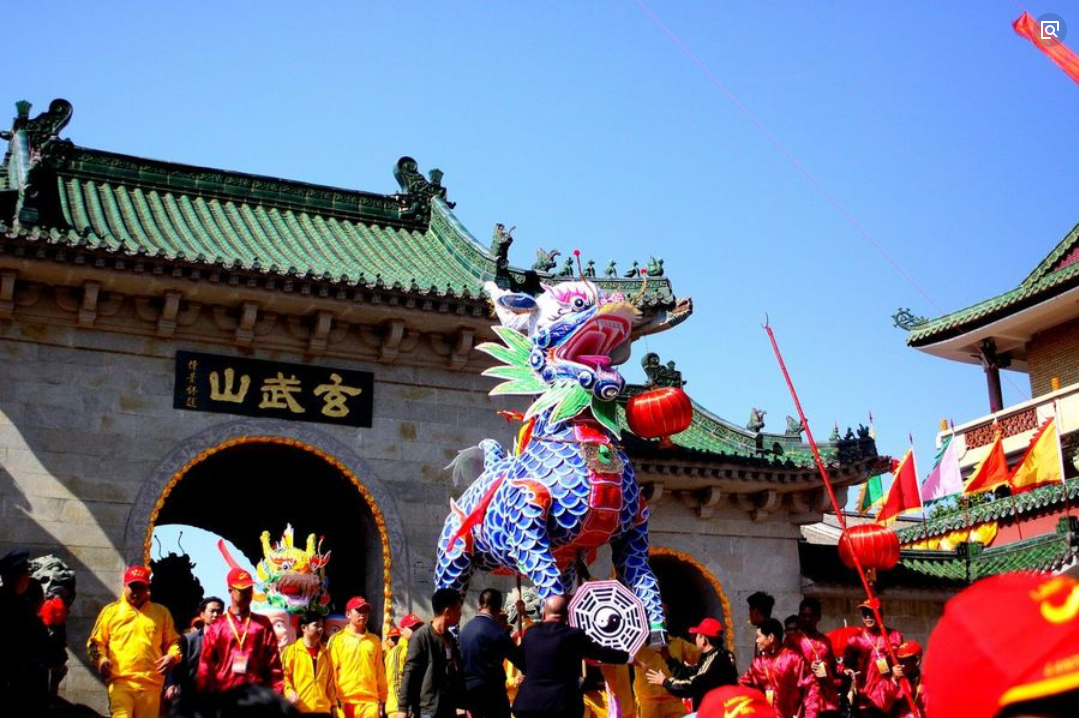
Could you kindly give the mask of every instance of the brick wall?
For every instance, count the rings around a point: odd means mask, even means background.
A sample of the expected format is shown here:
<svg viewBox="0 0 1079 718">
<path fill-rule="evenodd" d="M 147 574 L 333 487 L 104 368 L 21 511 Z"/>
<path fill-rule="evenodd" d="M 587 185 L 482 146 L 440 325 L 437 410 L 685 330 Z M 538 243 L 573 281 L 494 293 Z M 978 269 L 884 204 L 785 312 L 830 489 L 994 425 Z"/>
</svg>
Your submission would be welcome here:
<svg viewBox="0 0 1079 718">
<path fill-rule="evenodd" d="M 1028 345 L 1027 350 L 1032 396 L 1036 397 L 1051 392 L 1051 377 L 1059 377 L 1063 387 L 1079 381 L 1079 318 L 1053 327 L 1035 335 Z"/>
</svg>

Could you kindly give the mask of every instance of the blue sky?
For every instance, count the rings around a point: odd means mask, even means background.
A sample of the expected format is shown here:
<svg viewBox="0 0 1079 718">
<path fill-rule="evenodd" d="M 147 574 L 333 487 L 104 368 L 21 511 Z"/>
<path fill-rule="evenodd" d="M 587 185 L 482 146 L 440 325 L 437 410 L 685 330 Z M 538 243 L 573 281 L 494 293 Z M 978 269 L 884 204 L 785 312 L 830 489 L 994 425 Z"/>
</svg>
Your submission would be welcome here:
<svg viewBox="0 0 1079 718">
<path fill-rule="evenodd" d="M 662 256 L 677 293 L 694 296 L 696 312 L 686 324 L 644 346 L 678 362 L 696 401 L 741 424 L 753 405 L 766 409 L 773 430 L 793 408 L 760 323 L 769 315 L 817 437 L 875 415 L 880 451 L 900 455 L 913 433 L 923 477 L 933 456 L 933 439 L 942 416 L 962 422 L 988 411 L 981 369 L 947 362 L 909 350 L 889 317 L 900 306 L 934 317 L 1014 287 L 1079 220 L 1079 88 L 1010 27 L 1023 8 L 1014 1 L 948 3 L 603 1 L 586 3 L 428 2 L 284 3 L 60 3 L 41 0 L 6 9 L 4 103 L 29 98 L 40 111 L 57 95 L 72 100 L 76 113 L 65 134 L 78 144 L 125 153 L 381 192 L 395 191 L 392 166 L 402 154 L 442 170 L 459 218 L 485 243 L 495 222 L 517 226 L 512 263 L 530 265 L 536 247 L 580 250 L 600 266 Z M 894 268 L 649 16 L 646 6 L 872 236 L 926 295 Z M 1079 2 L 1027 4 L 1032 14 L 1057 13 L 1072 27 L 1071 47 L 1079 47 Z M 1027 378 L 1014 374 L 1005 382 L 1006 404 L 1029 396 Z"/>
</svg>

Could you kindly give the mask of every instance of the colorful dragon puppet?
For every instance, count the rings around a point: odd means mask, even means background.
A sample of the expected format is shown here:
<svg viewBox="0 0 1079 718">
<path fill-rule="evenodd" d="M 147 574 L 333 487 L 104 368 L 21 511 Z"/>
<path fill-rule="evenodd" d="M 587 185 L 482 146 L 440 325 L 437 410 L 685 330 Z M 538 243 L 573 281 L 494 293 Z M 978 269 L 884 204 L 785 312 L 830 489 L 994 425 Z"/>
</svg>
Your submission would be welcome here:
<svg viewBox="0 0 1079 718">
<path fill-rule="evenodd" d="M 330 557 L 330 552 L 321 554 L 321 540 L 317 545 L 314 533 L 308 536 L 305 549 L 294 546 L 294 533 L 291 525 L 287 525 L 280 542 L 271 545 L 269 531 L 263 531 L 260 537 L 264 558 L 255 566 L 262 596 L 256 596 L 259 606 L 283 609 L 295 615 L 311 611 L 326 614 L 330 597 L 326 590 L 325 569 Z"/>
<path fill-rule="evenodd" d="M 606 295 L 590 281 L 574 281 L 546 287 L 538 297 L 505 291 L 488 281 L 486 287 L 502 325 L 493 328 L 505 344 L 485 343 L 477 348 L 504 363 L 483 373 L 504 380 L 490 394 L 538 395 L 527 411 L 512 454 L 491 438 L 459 454 L 452 465 L 455 483 L 461 476 L 473 479 L 446 519 L 437 550 L 436 586 L 466 590 L 475 569 L 525 575 L 543 598 L 572 592 L 579 567 L 587 562 L 599 546 L 610 543 L 617 576 L 645 603 L 653 643 L 666 642 L 665 621 L 657 583 L 648 561 L 648 512 L 627 456 L 617 442 L 616 400 L 625 382 L 613 365 L 627 358 L 632 331 L 640 312 L 620 294 Z"/>
</svg>

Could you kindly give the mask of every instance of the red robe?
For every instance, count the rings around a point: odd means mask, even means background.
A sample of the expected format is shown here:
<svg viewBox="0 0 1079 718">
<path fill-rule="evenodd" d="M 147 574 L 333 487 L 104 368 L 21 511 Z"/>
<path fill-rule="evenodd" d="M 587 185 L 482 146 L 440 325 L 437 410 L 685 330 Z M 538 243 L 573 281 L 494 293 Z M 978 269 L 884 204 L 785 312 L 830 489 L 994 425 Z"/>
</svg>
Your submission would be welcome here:
<svg viewBox="0 0 1079 718">
<path fill-rule="evenodd" d="M 259 614 L 249 613 L 249 624 L 247 618 L 239 620 L 228 609 L 219 620 L 205 629 L 196 682 L 199 691 L 222 691 L 245 684 L 254 684 L 269 687 L 279 694 L 283 692 L 283 673 L 276 637 L 269 619 Z"/>
<path fill-rule="evenodd" d="M 778 650 L 770 654 L 761 654 L 754 658 L 748 669 L 739 680 L 740 684 L 760 690 L 771 697 L 777 718 L 817 718 L 817 707 L 819 703 L 819 691 L 817 681 L 804 658 L 798 653 L 782 645 Z"/>
<path fill-rule="evenodd" d="M 840 707 L 836 678 L 836 662 L 831 642 L 827 636 L 818 631 L 812 633 L 797 631 L 787 635 L 785 643 L 790 648 L 801 654 L 809 666 L 812 674 L 812 664 L 819 660 L 823 662 L 826 672 L 825 678 L 814 675 L 818 685 L 818 699 L 817 712 L 832 711 L 838 711 Z"/>
<path fill-rule="evenodd" d="M 897 679 L 893 677 L 891 681 L 890 692 L 890 698 L 892 702 L 891 710 L 888 714 L 889 718 L 915 718 Z M 926 697 L 919 670 L 914 676 L 908 677 L 911 691 L 919 711 L 919 718 L 924 718 L 926 714 Z"/>
<path fill-rule="evenodd" d="M 890 643 L 893 651 L 904 641 L 903 635 L 896 629 L 889 629 L 887 641 L 880 633 L 870 633 L 864 627 L 860 632 L 850 637 L 844 653 L 845 668 L 852 669 L 858 673 L 855 680 L 858 692 L 854 708 L 872 708 L 886 713 L 892 706 L 891 662 L 888 663 L 889 673 L 885 674 L 880 671 L 877 665 L 878 660 L 888 660 L 888 653 L 886 643 Z"/>
</svg>

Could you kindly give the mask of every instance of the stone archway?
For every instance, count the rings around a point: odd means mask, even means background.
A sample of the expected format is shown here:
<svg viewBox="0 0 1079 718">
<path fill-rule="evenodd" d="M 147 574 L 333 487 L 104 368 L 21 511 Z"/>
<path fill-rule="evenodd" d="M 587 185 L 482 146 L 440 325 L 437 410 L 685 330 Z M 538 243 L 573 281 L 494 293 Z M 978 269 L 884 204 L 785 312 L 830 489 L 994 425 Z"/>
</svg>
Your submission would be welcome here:
<svg viewBox="0 0 1079 718">
<path fill-rule="evenodd" d="M 668 629 L 675 635 L 685 636 L 688 629 L 707 616 L 719 618 L 724 626 L 728 650 L 733 650 L 734 634 L 729 600 L 718 579 L 700 561 L 685 553 L 674 549 L 652 546 L 649 552 L 650 564 L 657 578 L 663 599 L 668 608 Z"/>
<path fill-rule="evenodd" d="M 243 490 L 259 491 L 259 474 L 280 487 L 282 472 L 302 472 L 304 480 L 293 481 L 295 494 L 282 496 L 283 511 L 269 510 L 260 528 L 250 521 L 243 523 L 243 535 L 228 536 L 250 559 L 258 561 L 258 533 L 263 529 L 279 532 L 292 513 L 310 516 L 295 501 L 317 502 L 319 495 L 325 492 L 331 519 L 349 544 L 360 543 L 366 552 L 361 557 L 354 546 L 342 546 L 337 555 L 347 559 L 352 548 L 352 568 L 364 575 L 344 575 L 337 566 L 342 590 L 358 592 L 358 585 L 387 619 L 392 615 L 394 603 L 402 604 L 408 585 L 409 556 L 402 523 L 393 498 L 383 484 L 347 446 L 326 433 L 307 426 L 267 420 L 250 420 L 222 424 L 186 439 L 163 459 L 140 490 L 128 521 L 125 536 L 125 561 L 146 562 L 149 558 L 153 530 L 159 518 L 175 521 L 198 515 L 192 508 L 196 496 L 212 501 L 212 487 L 226 481 Z M 218 533 L 223 520 L 209 512 L 204 526 Z M 298 532 L 319 531 L 318 527 L 298 526 Z M 252 461 L 250 474 L 236 470 Z"/>
</svg>

